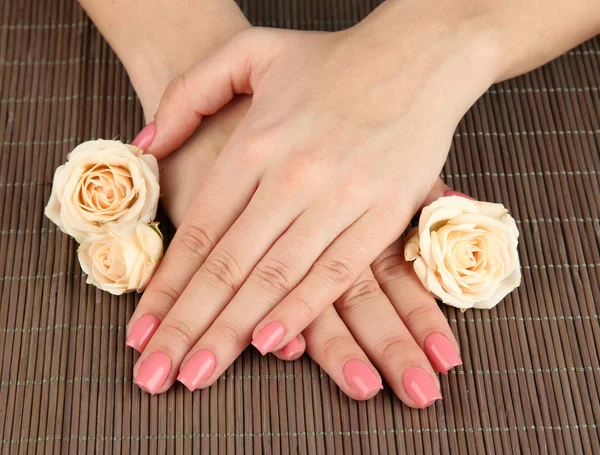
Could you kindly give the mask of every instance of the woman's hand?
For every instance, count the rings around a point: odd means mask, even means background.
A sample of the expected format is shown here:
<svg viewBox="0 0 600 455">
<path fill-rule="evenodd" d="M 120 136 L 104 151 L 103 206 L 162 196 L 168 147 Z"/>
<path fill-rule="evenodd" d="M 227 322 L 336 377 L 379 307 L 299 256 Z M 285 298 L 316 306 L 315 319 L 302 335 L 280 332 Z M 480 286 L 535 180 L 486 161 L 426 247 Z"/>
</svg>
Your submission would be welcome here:
<svg viewBox="0 0 600 455">
<path fill-rule="evenodd" d="M 412 270 L 412 266 L 404 261 L 401 242 L 397 241 L 387 249 L 336 302 L 335 307 L 330 307 L 300 335 L 274 354 L 285 360 L 298 359 L 306 350 L 334 380 L 347 395 L 358 400 L 370 398 L 378 392 L 381 386 L 380 372 L 399 397 L 412 407 L 424 407 L 440 396 L 439 384 L 433 370 L 444 373 L 461 363 L 456 342 L 446 321 L 433 298 L 423 288 Z M 178 227 L 235 125 L 242 119 L 250 103 L 249 99 L 238 98 L 217 114 L 209 118 L 183 147 L 160 163 L 162 188 L 165 194 L 162 202 L 174 224 Z M 161 308 L 153 308 L 154 312 L 137 326 L 136 315 L 131 321 L 129 334 L 138 334 L 149 329 L 143 322 L 154 321 L 144 339 L 129 337 L 129 344 L 141 351 L 152 334 L 152 325 L 157 327 L 170 308 L 168 304 Z M 213 381 L 199 382 L 206 370 L 198 369 L 193 374 L 179 377 L 190 388 L 207 386 Z M 447 187 L 439 181 L 428 197 L 427 203 L 443 194 Z M 421 377 L 419 382 L 413 381 L 409 370 Z M 146 309 L 142 305 L 136 313 L 141 318 Z M 163 383 L 163 388 L 169 387 L 173 380 Z"/>
<path fill-rule="evenodd" d="M 471 57 L 456 55 L 449 43 L 414 45 L 415 57 L 405 52 L 390 66 L 394 54 L 379 55 L 372 72 L 352 66 L 352 57 L 369 42 L 367 37 L 258 30 L 246 32 L 178 79 L 167 91 L 156 117 L 156 133 L 147 149 L 159 154 L 179 145 L 197 125 L 202 115 L 213 114 L 237 92 L 254 91 L 253 105 L 216 162 L 195 203 L 180 228 L 160 268 L 142 300 L 140 309 L 177 300 L 144 352 L 135 370 L 152 354 L 168 360 L 168 377 L 173 379 L 178 365 L 201 350 L 215 365 L 208 381 L 214 380 L 245 347 L 254 330 L 253 344 L 264 353 L 283 348 L 347 289 L 388 244 L 398 237 L 432 186 L 444 160 L 457 120 L 487 84 L 478 80 L 465 67 Z M 139 138 L 148 147 L 148 131 Z"/>
</svg>

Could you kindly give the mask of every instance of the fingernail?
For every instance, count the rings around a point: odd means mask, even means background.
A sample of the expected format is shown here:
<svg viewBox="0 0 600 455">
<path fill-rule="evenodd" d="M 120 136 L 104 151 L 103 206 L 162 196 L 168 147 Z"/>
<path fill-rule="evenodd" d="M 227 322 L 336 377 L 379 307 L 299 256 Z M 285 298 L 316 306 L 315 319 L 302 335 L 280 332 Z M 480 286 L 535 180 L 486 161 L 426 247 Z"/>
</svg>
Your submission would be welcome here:
<svg viewBox="0 0 600 455">
<path fill-rule="evenodd" d="M 433 333 L 426 338 L 424 346 L 425 347 L 425 351 L 435 370 L 441 373 L 447 373 L 450 369 L 463 364 L 459 354 L 453 344 L 443 335 L 439 333 Z"/>
<path fill-rule="evenodd" d="M 134 325 L 129 334 L 126 341 L 126 345 L 133 348 L 139 352 L 143 351 L 152 336 L 160 324 L 160 320 L 154 315 L 146 315 L 139 319 Z"/>
<path fill-rule="evenodd" d="M 383 388 L 381 381 L 365 363 L 357 359 L 353 359 L 346 362 L 343 369 L 344 375 L 350 386 L 360 394 L 363 399 L 370 397 L 376 390 L 384 389 Z"/>
<path fill-rule="evenodd" d="M 134 383 L 147 392 L 154 395 L 158 389 L 162 386 L 170 371 L 171 366 L 171 362 L 168 356 L 161 352 L 155 352 L 147 357 L 142 364 L 135 379 Z"/>
<path fill-rule="evenodd" d="M 265 355 L 271 351 L 282 339 L 285 333 L 284 326 L 279 322 L 274 321 L 266 325 L 252 341 L 252 345 L 256 347 L 260 351 L 262 355 Z"/>
<path fill-rule="evenodd" d="M 153 140 L 156 132 L 156 125 L 154 121 L 152 121 L 141 130 L 132 143 L 135 146 L 143 150 L 146 150 Z"/>
<path fill-rule="evenodd" d="M 200 350 L 189 359 L 176 379 L 186 386 L 192 392 L 210 376 L 214 369 L 216 362 L 215 356 L 209 350 Z"/>
<path fill-rule="evenodd" d="M 457 196 L 465 198 L 471 200 L 477 200 L 472 197 L 460 192 L 452 190 L 447 190 L 444 192 L 444 196 L 446 197 L 453 196 Z"/>
<path fill-rule="evenodd" d="M 294 338 L 280 350 L 280 354 L 289 360 L 295 357 L 300 353 L 303 352 L 303 347 L 297 336 Z"/>
<path fill-rule="evenodd" d="M 437 400 L 442 398 L 441 394 L 433 378 L 424 370 L 418 367 L 414 367 L 407 370 L 404 374 L 403 382 L 406 390 L 410 398 L 415 401 L 418 408 L 425 408 Z"/>
</svg>

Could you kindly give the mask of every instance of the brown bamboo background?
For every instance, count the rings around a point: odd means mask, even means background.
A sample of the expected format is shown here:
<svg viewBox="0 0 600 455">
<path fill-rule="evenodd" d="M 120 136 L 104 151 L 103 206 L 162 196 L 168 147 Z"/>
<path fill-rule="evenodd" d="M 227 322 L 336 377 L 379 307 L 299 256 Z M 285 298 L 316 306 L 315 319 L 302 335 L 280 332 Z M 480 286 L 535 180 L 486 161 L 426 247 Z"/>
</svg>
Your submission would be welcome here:
<svg viewBox="0 0 600 455">
<path fill-rule="evenodd" d="M 288 364 L 248 349 L 213 387 L 191 394 L 179 384 L 161 396 L 150 397 L 132 384 L 133 351 L 125 348 L 125 326 L 139 297 L 132 295 L 116 298 L 87 286 L 76 261 L 76 243 L 58 231 L 43 215 L 54 170 L 76 144 L 91 138 L 116 136 L 131 140 L 142 125 L 141 110 L 121 64 L 75 1 L 5 0 L 0 6 L 0 354 L 0 452 L 5 453 L 241 453 L 464 453 L 600 453 L 600 322 L 600 154 L 600 39 L 594 38 L 541 69 L 491 88 L 460 122 L 443 176 L 449 185 L 481 199 L 501 201 L 512 210 L 521 232 L 522 286 L 494 310 L 461 312 L 444 308 L 461 345 L 465 365 L 442 378 L 444 401 L 425 411 L 409 410 L 387 388 L 369 403 L 352 402 L 308 357 Z M 318 30 L 338 30 L 356 23 L 379 2 L 365 0 L 246 0 L 239 2 L 252 22 L 257 25 Z"/>
</svg>

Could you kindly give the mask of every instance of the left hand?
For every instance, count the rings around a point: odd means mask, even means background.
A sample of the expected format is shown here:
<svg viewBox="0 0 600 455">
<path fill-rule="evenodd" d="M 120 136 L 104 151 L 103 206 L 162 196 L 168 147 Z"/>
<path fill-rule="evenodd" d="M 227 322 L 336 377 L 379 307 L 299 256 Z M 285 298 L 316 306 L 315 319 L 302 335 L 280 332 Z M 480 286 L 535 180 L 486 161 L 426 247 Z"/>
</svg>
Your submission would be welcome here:
<svg viewBox="0 0 600 455">
<path fill-rule="evenodd" d="M 485 84 L 458 84 L 454 72 L 467 73 L 456 54 L 449 61 L 440 59 L 448 44 L 430 40 L 408 52 L 404 71 L 381 64 L 374 73 L 352 65 L 354 56 L 367 52 L 365 41 L 346 34 L 331 35 L 259 30 L 244 33 L 177 80 L 167 91 L 156 116 L 156 135 L 148 150 L 160 156 L 181 143 L 195 128 L 203 115 L 212 114 L 233 97 L 233 90 L 255 92 L 252 107 L 216 163 L 142 300 L 178 299 L 149 344 L 135 370 L 152 352 L 166 352 L 174 365 L 178 365 L 188 352 L 210 347 L 218 363 L 214 374 L 224 370 L 240 353 L 254 329 L 254 343 L 263 353 L 281 349 L 336 300 L 359 276 L 387 245 L 400 235 L 430 189 L 444 161 L 456 122 L 473 100 L 467 94 Z M 440 93 L 452 93 L 443 103 L 437 103 Z M 176 291 L 188 285 L 181 295 Z"/>
</svg>

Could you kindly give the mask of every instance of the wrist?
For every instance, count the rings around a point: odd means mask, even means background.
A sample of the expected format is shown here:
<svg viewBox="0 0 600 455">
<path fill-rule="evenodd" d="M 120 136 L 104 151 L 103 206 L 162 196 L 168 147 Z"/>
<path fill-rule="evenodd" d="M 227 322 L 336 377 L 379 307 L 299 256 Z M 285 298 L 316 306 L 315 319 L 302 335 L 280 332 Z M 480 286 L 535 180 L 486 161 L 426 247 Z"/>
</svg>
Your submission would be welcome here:
<svg viewBox="0 0 600 455">
<path fill-rule="evenodd" d="M 147 121 L 152 119 L 157 108 L 161 97 L 171 80 L 208 55 L 215 49 L 237 33 L 250 25 L 245 19 L 241 21 L 237 21 L 226 24 L 212 24 L 207 28 L 191 30 L 182 37 L 179 29 L 165 30 L 161 37 L 160 32 L 140 45 L 133 47 L 123 54 L 123 63 L 139 98 Z"/>
<path fill-rule="evenodd" d="M 165 88 L 174 77 L 186 70 L 232 36 L 250 25 L 233 0 L 213 0 L 209 1 L 187 0 L 178 0 L 176 8 L 171 8 L 161 0 L 131 0 L 125 3 L 108 0 L 79 0 L 82 5 L 124 65 L 142 105 L 147 120 L 152 119 Z"/>
<path fill-rule="evenodd" d="M 346 41 L 361 46 L 363 55 L 371 55 L 371 61 L 379 67 L 391 67 L 398 75 L 399 82 L 412 81 L 412 90 L 422 94 L 422 102 L 430 104 L 444 121 L 449 120 L 453 128 L 476 100 L 495 82 L 502 70 L 499 57 L 500 51 L 496 34 L 487 24 L 488 20 L 486 11 L 440 11 L 440 3 L 422 0 L 418 2 L 386 2 L 362 22 L 348 31 L 350 36 Z"/>
</svg>

